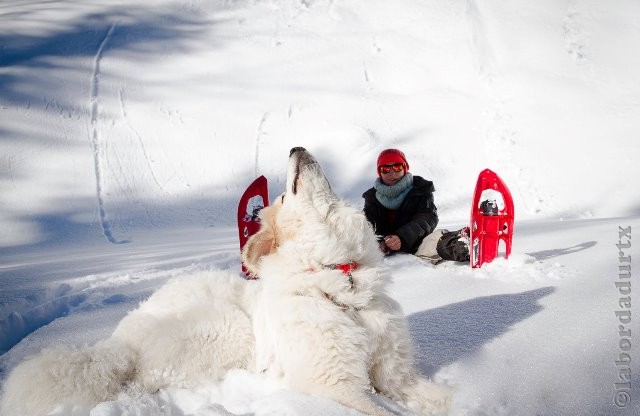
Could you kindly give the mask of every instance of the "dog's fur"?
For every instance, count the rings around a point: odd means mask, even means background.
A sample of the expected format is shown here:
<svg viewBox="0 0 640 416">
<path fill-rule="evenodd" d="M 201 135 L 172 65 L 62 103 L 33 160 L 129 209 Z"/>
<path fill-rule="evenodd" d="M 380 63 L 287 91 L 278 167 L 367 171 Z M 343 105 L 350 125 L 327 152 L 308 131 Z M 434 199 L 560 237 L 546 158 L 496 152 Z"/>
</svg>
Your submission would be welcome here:
<svg viewBox="0 0 640 416">
<path fill-rule="evenodd" d="M 48 348 L 17 366 L 6 379 L 0 410 L 2 416 L 39 416 L 48 414 L 58 406 L 80 406 L 89 409 L 101 401 L 114 400 L 123 389 L 133 394 L 154 392 L 163 387 L 192 387 L 205 380 L 220 379 L 230 368 L 252 368 L 255 344 L 251 319 L 251 306 L 257 296 L 259 285 L 256 281 L 246 281 L 229 272 L 214 271 L 176 278 L 166 284 L 120 322 L 111 337 L 92 346 L 77 349 L 59 346 Z"/>
<path fill-rule="evenodd" d="M 247 269 L 261 278 L 256 281 L 245 281 L 230 273 L 210 272 L 171 281 L 120 322 L 112 337 L 93 346 L 80 349 L 51 348 L 17 366 L 6 381 L 0 415 L 44 415 L 66 401 L 90 405 L 114 398 L 124 388 L 138 392 L 153 392 L 165 386 L 189 387 L 205 380 L 220 379 L 230 368 L 246 368 L 278 379 L 292 389 L 329 398 L 367 414 L 388 415 L 389 411 L 373 402 L 371 388 L 421 414 L 445 413 L 450 392 L 419 376 L 413 366 L 406 321 L 399 305 L 385 293 L 391 276 L 382 266 L 382 259 L 373 231 L 362 213 L 348 206 L 333 193 L 320 165 L 305 149 L 293 148 L 289 159 L 286 191 L 275 203 L 261 211 L 261 230 L 249 239 L 242 255 Z M 336 265 L 351 264 L 351 271 L 343 273 Z"/>
</svg>

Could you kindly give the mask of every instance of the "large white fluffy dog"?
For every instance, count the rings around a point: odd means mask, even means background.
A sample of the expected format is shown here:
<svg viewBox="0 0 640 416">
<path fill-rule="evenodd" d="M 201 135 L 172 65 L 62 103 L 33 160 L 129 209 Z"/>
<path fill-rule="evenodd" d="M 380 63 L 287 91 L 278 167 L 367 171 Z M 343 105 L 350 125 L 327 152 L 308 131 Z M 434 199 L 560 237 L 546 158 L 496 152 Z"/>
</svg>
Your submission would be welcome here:
<svg viewBox="0 0 640 416">
<path fill-rule="evenodd" d="M 263 286 L 255 322 L 264 319 L 255 326 L 257 369 L 282 378 L 292 388 L 308 393 L 324 396 L 368 414 L 383 415 L 389 412 L 375 404 L 370 395 L 371 388 L 421 414 L 443 413 L 448 405 L 449 391 L 419 376 L 413 365 L 406 319 L 398 303 L 385 294 L 391 276 L 382 265 L 382 256 L 373 231 L 363 213 L 347 205 L 334 194 L 320 165 L 304 148 L 293 148 L 290 154 L 285 192 L 276 203 L 261 212 L 261 230 L 248 241 L 242 256 L 250 271 L 260 276 Z"/>
<path fill-rule="evenodd" d="M 122 320 L 110 338 L 90 347 L 75 349 L 64 347 L 51 348 L 17 366 L 6 380 L 0 412 L 1 416 L 18 415 L 40 416 L 67 402 L 92 406 L 101 401 L 113 399 L 124 389 L 134 392 L 154 392 L 163 387 L 189 387 L 208 380 L 220 379 L 230 368 L 243 368 L 277 378 L 294 390 L 329 398 L 367 414 L 386 415 L 391 414 L 372 399 L 373 389 L 421 414 L 445 413 L 449 399 L 449 391 L 419 376 L 412 363 L 411 348 L 405 318 L 398 304 L 385 293 L 390 277 L 382 266 L 382 259 L 372 230 L 361 212 L 346 205 L 334 194 L 319 164 L 304 148 L 293 148 L 290 155 L 285 193 L 273 204 L 261 212 L 261 230 L 249 240 L 243 253 L 244 263 L 260 280 L 246 281 L 229 272 L 211 272 L 175 279 L 164 286 Z"/>
</svg>

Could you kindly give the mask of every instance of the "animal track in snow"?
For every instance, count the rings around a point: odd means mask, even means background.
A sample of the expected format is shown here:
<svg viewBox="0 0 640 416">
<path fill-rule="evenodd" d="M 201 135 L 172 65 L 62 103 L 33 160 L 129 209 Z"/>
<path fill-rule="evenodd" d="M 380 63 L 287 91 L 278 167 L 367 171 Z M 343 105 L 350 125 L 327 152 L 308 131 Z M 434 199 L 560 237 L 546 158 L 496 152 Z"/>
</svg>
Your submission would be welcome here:
<svg viewBox="0 0 640 416">
<path fill-rule="evenodd" d="M 567 52 L 577 63 L 585 63 L 588 59 L 588 52 L 586 39 L 581 22 L 582 16 L 578 10 L 575 2 L 571 2 L 568 7 L 567 12 L 563 21 L 562 30 Z"/>
</svg>

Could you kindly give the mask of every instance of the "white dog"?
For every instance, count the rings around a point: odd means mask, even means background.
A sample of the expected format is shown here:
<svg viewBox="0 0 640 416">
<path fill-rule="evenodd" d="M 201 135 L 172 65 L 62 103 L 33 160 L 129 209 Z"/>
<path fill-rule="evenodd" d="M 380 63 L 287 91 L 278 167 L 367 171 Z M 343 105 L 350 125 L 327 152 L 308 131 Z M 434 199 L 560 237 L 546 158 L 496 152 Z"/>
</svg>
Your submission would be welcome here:
<svg viewBox="0 0 640 416">
<path fill-rule="evenodd" d="M 304 148 L 293 148 L 290 155 L 285 193 L 273 205 L 261 210 L 261 230 L 249 239 L 243 253 L 243 259 L 249 270 L 260 277 L 263 284 L 260 309 L 254 320 L 256 340 L 256 367 L 282 379 L 290 388 L 326 397 L 368 414 L 381 415 L 390 413 L 374 403 L 370 395 L 371 388 L 421 414 L 443 413 L 449 402 L 449 390 L 434 384 L 418 375 L 413 366 L 410 341 L 405 317 L 398 303 L 386 295 L 386 287 L 390 282 L 390 275 L 382 265 L 382 257 L 373 231 L 362 212 L 348 206 L 333 193 L 320 165 Z"/>
<path fill-rule="evenodd" d="M 290 154 L 285 194 L 275 203 L 261 212 L 261 230 L 248 241 L 242 256 L 246 266 L 261 279 L 248 282 L 229 272 L 208 272 L 172 280 L 122 320 L 110 338 L 86 348 L 52 347 L 17 366 L 6 380 L 0 411 L 1 416 L 18 415 L 41 416 L 68 402 L 89 408 L 102 401 L 115 399 L 123 389 L 133 392 L 154 392 L 163 387 L 190 387 L 204 381 L 219 379 L 231 368 L 243 368 L 277 378 L 294 390 L 329 398 L 367 414 L 386 415 L 391 414 L 372 400 L 372 389 L 422 414 L 445 413 L 450 392 L 419 376 L 413 366 L 406 322 L 399 305 L 384 293 L 390 277 L 381 265 L 382 260 L 373 232 L 362 213 L 342 203 L 332 191 L 320 166 L 306 150 L 296 147 Z"/>
</svg>

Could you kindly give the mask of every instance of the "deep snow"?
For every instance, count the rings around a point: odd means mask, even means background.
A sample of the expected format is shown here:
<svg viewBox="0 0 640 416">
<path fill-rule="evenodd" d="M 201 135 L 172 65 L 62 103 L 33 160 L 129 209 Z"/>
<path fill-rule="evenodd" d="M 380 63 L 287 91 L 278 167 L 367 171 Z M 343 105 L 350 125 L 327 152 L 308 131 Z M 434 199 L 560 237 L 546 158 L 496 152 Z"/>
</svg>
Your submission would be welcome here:
<svg viewBox="0 0 640 416">
<path fill-rule="evenodd" d="M 6 2 L 0 5 L 0 352 L 0 379 L 22 358 L 53 342 L 86 344 L 108 336 L 120 318 L 169 278 L 212 267 L 239 271 L 235 220 L 236 204 L 244 188 L 259 174 L 269 177 L 272 197 L 282 190 L 289 148 L 304 145 L 321 160 L 336 192 L 356 206 L 375 177 L 374 162 L 379 150 L 394 146 L 405 150 L 413 173 L 434 180 L 442 227 L 465 225 L 477 173 L 486 166 L 498 172 L 510 187 L 517 208 L 513 257 L 474 271 L 457 264 L 429 265 L 407 255 L 386 259 L 395 279 L 393 291 L 409 318 L 421 370 L 456 389 L 452 415 L 631 415 L 640 411 L 637 366 L 640 354 L 634 302 L 631 306 L 631 337 L 620 336 L 618 275 L 620 227 L 639 230 L 640 90 L 640 3 L 633 0 L 494 1 L 484 0 L 321 1 L 265 0 L 241 1 L 155 0 L 133 5 L 119 0 L 97 1 Z M 286 391 L 246 372 L 235 372 L 223 381 L 190 391 L 176 390 L 100 404 L 90 415 L 343 415 L 355 413 L 329 401 Z M 631 339 L 631 404 L 622 409 L 613 404 L 625 339 Z M 632 290 L 636 282 L 637 248 L 632 244 L 622 255 L 632 255 Z M 58 415 L 90 413 L 79 409 L 59 409 Z"/>
</svg>

